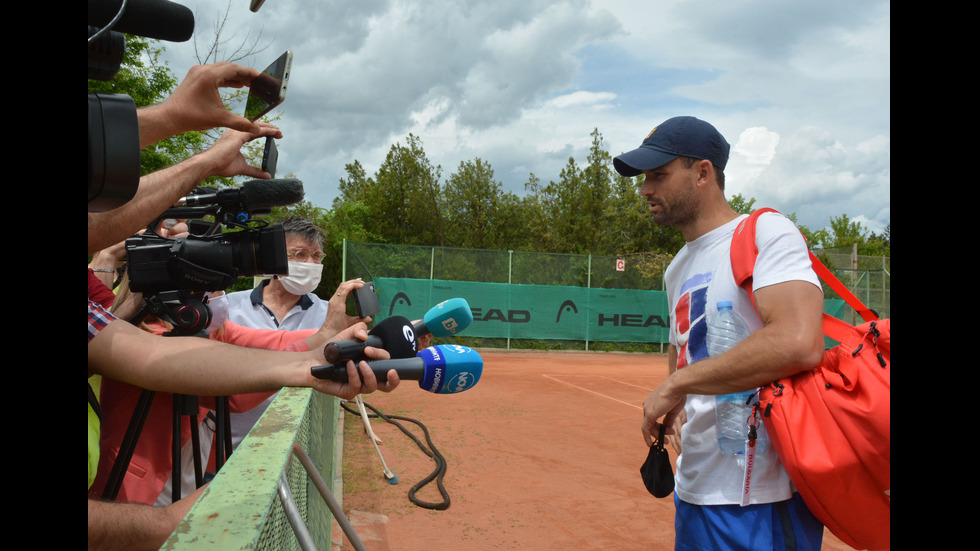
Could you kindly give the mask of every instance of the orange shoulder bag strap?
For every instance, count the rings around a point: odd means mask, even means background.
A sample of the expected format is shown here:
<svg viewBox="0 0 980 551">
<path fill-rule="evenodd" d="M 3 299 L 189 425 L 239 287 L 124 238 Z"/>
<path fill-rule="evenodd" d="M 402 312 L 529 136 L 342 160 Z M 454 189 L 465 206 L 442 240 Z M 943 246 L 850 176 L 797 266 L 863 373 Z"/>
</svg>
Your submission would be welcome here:
<svg viewBox="0 0 980 551">
<path fill-rule="evenodd" d="M 756 225 L 758 217 L 765 212 L 779 213 L 775 209 L 761 208 L 756 210 L 737 226 L 732 243 L 731 255 L 733 272 L 737 284 L 748 292 L 750 298 L 755 305 L 752 287 L 752 277 L 755 261 L 758 254 L 758 247 L 756 243 Z M 866 321 L 879 320 L 878 315 L 868 308 L 843 284 L 833 274 L 812 252 L 808 250 L 814 272 L 852 308 Z M 842 341 L 844 335 L 853 332 L 853 326 L 824 313 L 824 331 L 826 335 L 838 341 Z"/>
</svg>

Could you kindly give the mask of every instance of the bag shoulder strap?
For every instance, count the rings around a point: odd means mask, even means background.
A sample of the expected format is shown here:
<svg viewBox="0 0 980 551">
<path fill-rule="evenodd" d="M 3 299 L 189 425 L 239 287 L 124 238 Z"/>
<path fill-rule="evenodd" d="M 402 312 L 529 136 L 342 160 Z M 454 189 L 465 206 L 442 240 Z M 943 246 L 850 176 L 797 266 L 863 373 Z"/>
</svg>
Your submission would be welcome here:
<svg viewBox="0 0 980 551">
<path fill-rule="evenodd" d="M 101 411 L 99 402 L 95 395 L 90 383 L 88 385 L 88 399 L 90 406 L 91 406 L 100 422 L 101 422 Z"/>
<path fill-rule="evenodd" d="M 761 208 L 756 210 L 738 225 L 733 236 L 731 250 L 731 255 L 733 274 L 737 285 L 746 290 L 754 305 L 755 301 L 753 292 L 752 281 L 755 262 L 759 252 L 756 240 L 756 226 L 758 218 L 761 214 L 768 212 L 779 213 L 775 209 L 767 208 Z M 866 321 L 874 321 L 880 318 L 867 307 L 842 283 L 831 272 L 810 250 L 809 254 L 813 268 L 818 277 L 830 286 L 838 295 Z M 827 318 L 836 319 L 831 316 L 825 315 L 825 333 L 839 341 L 832 334 L 827 333 L 828 325 Z M 850 326 L 844 322 L 836 323 L 830 321 L 830 324 L 838 327 L 842 324 Z"/>
</svg>

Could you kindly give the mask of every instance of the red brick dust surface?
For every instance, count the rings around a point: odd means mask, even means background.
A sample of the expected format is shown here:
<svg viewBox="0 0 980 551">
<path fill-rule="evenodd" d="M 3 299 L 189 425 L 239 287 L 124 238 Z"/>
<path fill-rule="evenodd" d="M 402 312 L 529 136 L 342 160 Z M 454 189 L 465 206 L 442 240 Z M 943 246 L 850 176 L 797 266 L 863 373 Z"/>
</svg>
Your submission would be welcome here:
<svg viewBox="0 0 980 551">
<path fill-rule="evenodd" d="M 655 354 L 479 350 L 485 365 L 478 385 L 458 395 L 436 395 L 421 390 L 414 381 L 404 381 L 394 393 L 373 393 L 362 399 L 385 415 L 412 418 L 426 426 L 434 446 L 447 459 L 443 483 L 451 503 L 445 511 L 420 507 L 409 500 L 408 491 L 435 470 L 436 462 L 394 424 L 372 417 L 371 428 L 379 440 L 380 457 L 366 432 L 360 416 L 342 411 L 345 417 L 343 507 L 360 540 L 369 551 L 487 550 L 670 550 L 674 542 L 674 495 L 658 500 L 645 490 L 638 471 L 648 452 L 640 431 L 643 399 L 669 375 L 665 356 Z M 434 480 L 417 491 L 416 498 L 433 504 L 444 501 Z M 846 551 L 850 548 L 825 530 L 823 550 Z M 334 525 L 334 549 L 354 549 L 342 531 Z M 410 422 L 397 420 L 425 444 L 424 430 Z M 390 485 L 381 458 L 399 482 Z M 676 452 L 668 446 L 672 464 L 676 462 Z M 357 410 L 352 401 L 344 406 Z"/>
</svg>

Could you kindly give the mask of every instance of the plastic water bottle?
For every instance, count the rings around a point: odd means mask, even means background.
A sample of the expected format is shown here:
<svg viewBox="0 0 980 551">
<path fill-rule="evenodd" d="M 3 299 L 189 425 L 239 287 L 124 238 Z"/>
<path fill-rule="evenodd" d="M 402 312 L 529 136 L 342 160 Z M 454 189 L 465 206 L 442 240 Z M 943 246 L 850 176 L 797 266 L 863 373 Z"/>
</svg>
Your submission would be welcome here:
<svg viewBox="0 0 980 551">
<path fill-rule="evenodd" d="M 755 391 L 755 390 L 716 396 L 715 410 L 716 414 L 719 447 L 725 455 L 744 455 L 746 442 L 748 435 L 748 424 L 752 411 L 752 406 L 745 403 Z M 708 325 L 706 339 L 708 353 L 710 357 L 717 357 L 734 346 L 749 335 L 750 331 L 745 321 L 733 310 L 732 302 L 727 300 L 716 303 L 718 311 Z M 760 421 L 757 431 L 757 440 L 758 452 L 764 450 L 764 430 Z"/>
</svg>

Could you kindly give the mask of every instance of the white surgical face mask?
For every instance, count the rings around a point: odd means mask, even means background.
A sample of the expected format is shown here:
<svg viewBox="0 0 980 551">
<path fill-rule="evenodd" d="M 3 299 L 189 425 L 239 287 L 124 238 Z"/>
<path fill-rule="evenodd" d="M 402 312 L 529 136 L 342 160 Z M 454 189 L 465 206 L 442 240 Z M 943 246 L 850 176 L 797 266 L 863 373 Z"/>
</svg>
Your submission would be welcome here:
<svg viewBox="0 0 980 551">
<path fill-rule="evenodd" d="M 297 295 L 304 295 L 312 292 L 318 285 L 320 281 L 323 265 L 319 263 L 297 262 L 289 261 L 288 268 L 289 275 L 279 275 L 278 279 L 286 290 L 291 293 Z"/>
</svg>

